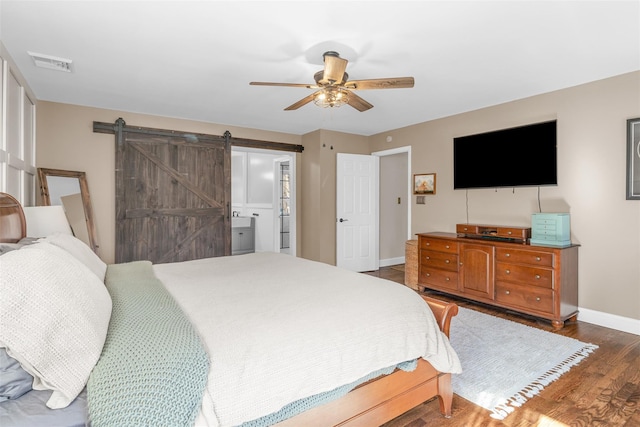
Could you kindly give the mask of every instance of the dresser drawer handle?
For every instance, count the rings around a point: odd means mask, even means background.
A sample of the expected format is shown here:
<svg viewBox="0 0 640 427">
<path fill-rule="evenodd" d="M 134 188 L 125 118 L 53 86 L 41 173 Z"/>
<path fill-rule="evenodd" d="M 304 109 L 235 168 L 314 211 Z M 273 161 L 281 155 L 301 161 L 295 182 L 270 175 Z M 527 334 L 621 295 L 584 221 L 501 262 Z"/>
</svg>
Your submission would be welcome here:
<svg viewBox="0 0 640 427">
<path fill-rule="evenodd" d="M 448 249 L 451 247 L 449 245 L 445 245 L 445 248 Z"/>
<path fill-rule="evenodd" d="M 430 243 L 428 242 L 426 242 L 426 246 L 430 246 Z"/>
<path fill-rule="evenodd" d="M 540 257 L 536 257 L 536 261 L 541 261 L 541 258 Z"/>
<path fill-rule="evenodd" d="M 535 277 L 536 280 L 538 280 L 542 277 L 541 276 L 536 274 Z"/>
<path fill-rule="evenodd" d="M 426 276 L 429 277 L 430 277 L 430 273 L 426 273 Z"/>
<path fill-rule="evenodd" d="M 506 293 L 504 294 L 509 295 L 510 293 L 510 291 L 508 290 L 504 292 Z"/>
<path fill-rule="evenodd" d="M 506 253 L 505 256 L 506 257 L 510 257 L 510 253 Z"/>
<path fill-rule="evenodd" d="M 445 281 L 449 282 L 447 281 L 450 281 L 450 279 L 451 278 L 447 277 L 446 276 Z"/>
<path fill-rule="evenodd" d="M 425 259 L 429 260 L 431 258 L 429 256 L 425 256 Z"/>
<path fill-rule="evenodd" d="M 510 274 L 510 270 L 508 269 L 506 270 L 505 271 L 506 274 Z"/>
<path fill-rule="evenodd" d="M 507 234 L 510 235 L 513 233 L 510 231 L 509 230 Z"/>
<path fill-rule="evenodd" d="M 540 302 L 539 301 L 542 299 L 540 297 L 536 297 L 536 301 Z"/>
<path fill-rule="evenodd" d="M 445 260 L 445 263 L 448 264 L 450 263 L 450 260 L 446 259 L 448 260 Z"/>
</svg>

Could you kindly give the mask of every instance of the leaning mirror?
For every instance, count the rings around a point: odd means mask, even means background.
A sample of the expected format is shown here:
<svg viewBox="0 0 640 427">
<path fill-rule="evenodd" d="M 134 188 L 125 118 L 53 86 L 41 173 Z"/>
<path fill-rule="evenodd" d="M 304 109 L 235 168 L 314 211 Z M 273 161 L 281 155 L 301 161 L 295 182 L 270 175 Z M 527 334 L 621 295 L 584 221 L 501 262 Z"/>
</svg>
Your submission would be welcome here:
<svg viewBox="0 0 640 427">
<path fill-rule="evenodd" d="M 85 172 L 72 171 L 42 168 L 38 168 L 38 173 L 42 198 L 42 204 L 46 206 L 62 205 L 74 235 L 88 245 L 96 254 L 98 248 L 91 203 Z"/>
</svg>

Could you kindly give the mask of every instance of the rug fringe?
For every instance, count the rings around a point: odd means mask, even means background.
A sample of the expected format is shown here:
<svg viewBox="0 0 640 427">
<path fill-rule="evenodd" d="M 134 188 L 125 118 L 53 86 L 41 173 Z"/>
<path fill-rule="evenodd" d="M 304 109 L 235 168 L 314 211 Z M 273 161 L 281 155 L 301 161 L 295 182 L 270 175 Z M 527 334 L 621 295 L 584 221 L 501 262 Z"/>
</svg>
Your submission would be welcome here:
<svg viewBox="0 0 640 427">
<path fill-rule="evenodd" d="M 565 373 L 585 359 L 599 347 L 593 344 L 585 344 L 585 346 L 566 359 L 515 394 L 504 402 L 497 405 L 493 410 L 490 416 L 495 419 L 502 420 L 511 413 L 518 407 L 522 406 L 528 399 L 537 395 L 548 385 L 556 380 Z"/>
</svg>

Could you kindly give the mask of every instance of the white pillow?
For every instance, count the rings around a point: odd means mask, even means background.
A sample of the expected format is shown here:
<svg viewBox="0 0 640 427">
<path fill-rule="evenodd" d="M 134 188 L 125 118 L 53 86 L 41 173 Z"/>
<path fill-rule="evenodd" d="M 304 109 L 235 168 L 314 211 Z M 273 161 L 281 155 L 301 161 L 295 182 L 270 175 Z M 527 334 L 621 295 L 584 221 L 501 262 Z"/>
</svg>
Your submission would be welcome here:
<svg viewBox="0 0 640 427">
<path fill-rule="evenodd" d="M 68 406 L 83 389 L 102 351 L 111 314 L 112 302 L 104 284 L 83 264 L 63 249 L 45 242 L 41 242 L 4 254 L 0 258 L 0 346 L 7 348 L 8 354 L 20 362 L 24 369 L 34 377 L 33 389 L 54 391 L 46 405 L 54 409 Z"/>
<path fill-rule="evenodd" d="M 74 236 L 69 234 L 55 233 L 45 238 L 38 240 L 47 242 L 59 247 L 69 252 L 96 274 L 99 279 L 104 282 L 107 265 L 99 258 L 94 251 L 82 241 Z"/>
</svg>

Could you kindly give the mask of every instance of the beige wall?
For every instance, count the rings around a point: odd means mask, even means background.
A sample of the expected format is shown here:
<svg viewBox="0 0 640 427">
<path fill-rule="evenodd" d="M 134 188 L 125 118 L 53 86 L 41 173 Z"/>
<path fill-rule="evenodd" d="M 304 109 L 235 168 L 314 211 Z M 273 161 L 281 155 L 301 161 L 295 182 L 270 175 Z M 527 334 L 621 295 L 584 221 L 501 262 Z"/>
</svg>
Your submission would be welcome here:
<svg viewBox="0 0 640 427">
<path fill-rule="evenodd" d="M 303 144 L 305 148 L 302 157 L 302 228 L 302 257 L 335 265 L 336 257 L 336 153 L 369 154 L 368 137 L 325 130 L 319 130 L 303 136 Z"/>
<path fill-rule="evenodd" d="M 295 144 L 301 144 L 301 137 L 297 135 L 264 131 L 169 118 L 40 101 L 37 106 L 36 153 L 36 166 L 42 167 L 86 172 L 95 217 L 100 256 L 106 263 L 114 262 L 115 233 L 115 136 L 110 134 L 93 133 L 93 121 L 112 123 L 121 116 L 128 125 L 220 135 L 229 130 L 233 137 L 237 137 Z M 298 243 L 301 236 L 298 232 Z M 301 161 L 298 155 L 297 162 Z"/>
<path fill-rule="evenodd" d="M 103 259 L 112 263 L 114 246 L 114 135 L 92 133 L 92 121 L 113 122 L 120 116 L 130 125 L 189 131 L 221 135 L 227 129 L 235 136 L 305 145 L 305 150 L 298 158 L 298 248 L 302 257 L 335 264 L 335 161 L 337 152 L 362 154 L 406 146 L 412 146 L 411 173 L 437 172 L 437 195 L 427 197 L 426 205 L 416 205 L 414 197 L 411 202 L 412 233 L 432 231 L 454 231 L 456 223 L 468 221 L 499 224 L 530 225 L 530 214 L 538 211 L 538 188 L 454 191 L 452 183 L 452 137 L 553 119 L 558 119 L 559 186 L 540 188 L 540 204 L 543 212 L 564 211 L 571 213 L 572 240 L 581 245 L 579 263 L 579 303 L 582 308 L 640 320 L 640 201 L 625 201 L 626 119 L 640 117 L 640 71 L 584 85 L 366 137 L 322 130 L 301 136 L 159 117 L 45 102 L 38 102 L 37 121 L 37 166 L 86 171 L 97 221 L 97 230 Z M 523 156 L 533 156 L 535 147 L 523 147 Z M 386 136 L 392 136 L 393 143 L 386 143 Z"/>
<path fill-rule="evenodd" d="M 453 160 L 452 141 L 453 137 L 553 119 L 558 119 L 558 186 L 540 188 L 540 204 L 543 212 L 570 212 L 572 241 L 581 245 L 579 259 L 579 307 L 640 320 L 640 201 L 626 199 L 626 120 L 640 115 L 640 71 L 563 90 L 374 135 L 370 139 L 371 152 L 408 145 L 412 146 L 412 173 L 437 172 L 437 195 L 427 197 L 426 205 L 415 205 L 415 196 L 412 201 L 412 233 L 435 231 L 455 231 L 455 224 L 464 222 L 497 224 L 530 225 L 530 214 L 538 211 L 538 188 L 453 190 L 452 164 Z M 529 159 L 535 155 L 535 147 L 523 147 L 522 155 Z M 390 134 L 394 142 L 385 142 Z M 489 163 L 486 167 L 498 167 Z"/>
</svg>

